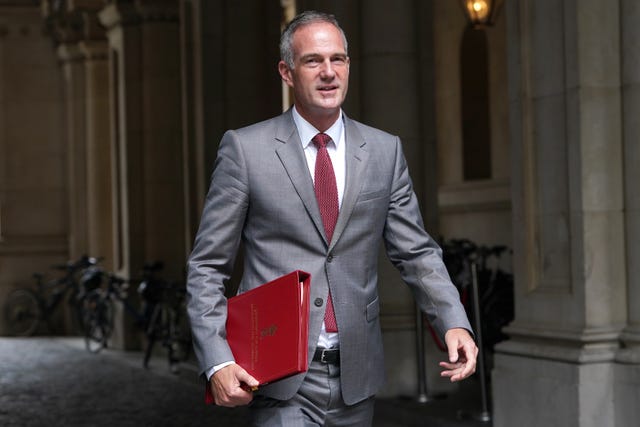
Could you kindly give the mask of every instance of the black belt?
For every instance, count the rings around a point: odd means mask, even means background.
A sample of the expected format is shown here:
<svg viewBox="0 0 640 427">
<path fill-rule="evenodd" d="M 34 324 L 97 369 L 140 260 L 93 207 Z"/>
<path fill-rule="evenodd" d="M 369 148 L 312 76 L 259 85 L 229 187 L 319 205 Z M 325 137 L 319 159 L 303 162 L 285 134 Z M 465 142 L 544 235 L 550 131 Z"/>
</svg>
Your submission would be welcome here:
<svg viewBox="0 0 640 427">
<path fill-rule="evenodd" d="M 340 362 L 340 352 L 338 348 L 333 348 L 329 349 L 323 348 L 316 348 L 313 358 L 313 361 L 320 362 L 326 364 L 331 364 L 338 365 Z"/>
</svg>

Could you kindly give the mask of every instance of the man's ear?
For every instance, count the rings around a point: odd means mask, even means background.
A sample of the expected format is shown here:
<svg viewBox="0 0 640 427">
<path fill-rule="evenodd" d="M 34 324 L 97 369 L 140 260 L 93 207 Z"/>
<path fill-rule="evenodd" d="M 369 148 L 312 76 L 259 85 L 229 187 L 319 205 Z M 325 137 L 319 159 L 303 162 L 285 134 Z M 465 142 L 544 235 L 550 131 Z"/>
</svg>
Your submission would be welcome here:
<svg viewBox="0 0 640 427">
<path fill-rule="evenodd" d="M 293 88 L 293 84 L 291 76 L 291 71 L 289 67 L 285 62 L 281 60 L 278 64 L 278 70 L 282 80 L 289 86 Z"/>
</svg>

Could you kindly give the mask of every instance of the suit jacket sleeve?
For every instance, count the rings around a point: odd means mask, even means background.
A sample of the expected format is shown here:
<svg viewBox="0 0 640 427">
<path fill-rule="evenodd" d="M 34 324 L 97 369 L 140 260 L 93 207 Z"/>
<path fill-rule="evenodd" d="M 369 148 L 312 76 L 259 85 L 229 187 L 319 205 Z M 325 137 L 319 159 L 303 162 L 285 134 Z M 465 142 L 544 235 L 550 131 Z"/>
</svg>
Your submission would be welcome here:
<svg viewBox="0 0 640 427">
<path fill-rule="evenodd" d="M 389 258 L 400 272 L 403 279 L 411 288 L 422 311 L 426 312 L 431 323 L 442 338 L 448 329 L 459 327 L 472 331 L 458 293 L 457 289 L 452 283 L 442 259 L 442 251 L 435 241 L 425 231 L 417 199 L 413 189 L 406 162 L 399 139 L 396 138 L 395 167 L 388 211 L 384 232 L 384 240 Z"/>
<path fill-rule="evenodd" d="M 225 285 L 230 277 L 240 241 L 248 206 L 248 190 L 245 158 L 234 131 L 229 131 L 223 137 L 220 145 L 193 250 L 188 260 L 187 290 L 188 294 L 188 311 L 192 329 L 195 352 L 199 362 L 201 373 L 215 365 L 234 359 L 226 339 L 227 300 L 224 295 Z"/>
</svg>

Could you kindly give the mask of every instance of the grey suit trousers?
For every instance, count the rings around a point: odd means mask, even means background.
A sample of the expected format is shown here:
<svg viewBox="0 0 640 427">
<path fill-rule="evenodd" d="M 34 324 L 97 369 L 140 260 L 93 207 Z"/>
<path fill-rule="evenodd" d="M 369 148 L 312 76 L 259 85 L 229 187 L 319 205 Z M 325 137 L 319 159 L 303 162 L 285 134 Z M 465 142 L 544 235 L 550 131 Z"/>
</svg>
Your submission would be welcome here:
<svg viewBox="0 0 640 427">
<path fill-rule="evenodd" d="M 300 389 L 291 399 L 285 401 L 273 399 L 263 396 L 257 396 L 250 405 L 250 410 L 252 417 L 252 425 L 256 427 L 313 427 L 321 426 L 328 427 L 364 427 L 371 426 L 374 412 L 374 396 L 352 405 L 345 405 L 342 395 L 340 384 L 340 365 L 324 364 L 317 362 L 311 362 L 309 369 Z"/>
</svg>

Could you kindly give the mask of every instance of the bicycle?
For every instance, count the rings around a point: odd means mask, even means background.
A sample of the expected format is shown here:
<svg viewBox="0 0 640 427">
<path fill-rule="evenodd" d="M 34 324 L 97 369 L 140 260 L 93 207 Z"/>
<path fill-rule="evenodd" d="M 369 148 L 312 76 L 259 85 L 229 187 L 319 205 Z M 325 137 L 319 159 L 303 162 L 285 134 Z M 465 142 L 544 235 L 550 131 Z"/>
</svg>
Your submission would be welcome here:
<svg viewBox="0 0 640 427">
<path fill-rule="evenodd" d="M 471 266 L 475 263 L 478 288 L 480 313 L 483 343 L 485 349 L 492 353 L 495 345 L 508 337 L 501 330 L 514 319 L 514 293 L 513 275 L 500 268 L 500 262 L 502 255 L 508 251 L 507 247 L 502 245 L 486 246 L 479 246 L 467 239 L 453 239 L 442 244 L 444 261 L 453 282 L 460 292 L 461 300 L 470 319 L 474 318 L 473 307 L 470 295 L 473 280 Z"/>
<path fill-rule="evenodd" d="M 120 293 L 123 292 L 121 288 L 125 281 L 117 276 L 106 272 L 98 268 L 89 268 L 82 276 L 81 280 L 82 287 L 89 290 L 83 299 L 81 310 L 82 323 L 84 328 L 84 334 L 85 346 L 88 351 L 92 353 L 96 353 L 107 347 L 108 341 L 112 334 L 114 325 L 114 309 L 111 300 L 113 294 L 118 292 L 118 299 L 126 300 L 126 296 L 121 296 Z M 103 280 L 107 278 L 106 288 L 103 287 Z"/>
<path fill-rule="evenodd" d="M 53 265 L 52 269 L 63 271 L 63 276 L 45 282 L 43 273 L 35 273 L 33 276 L 36 282 L 36 290 L 29 288 L 19 288 L 10 292 L 4 304 L 4 314 L 11 335 L 18 336 L 32 336 L 37 332 L 39 327 L 43 322 L 49 326 L 53 314 L 61 301 L 66 298 L 72 308 L 73 317 L 76 322 L 80 321 L 79 301 L 82 296 L 78 282 L 78 273 L 85 269 L 98 263 L 98 259 L 84 255 L 77 260 L 61 265 Z"/>
<path fill-rule="evenodd" d="M 147 368 L 156 342 L 160 342 L 167 350 L 169 364 L 172 371 L 177 372 L 177 363 L 187 359 L 191 345 L 188 326 L 186 320 L 184 301 L 186 292 L 184 287 L 157 277 L 157 272 L 163 268 L 161 261 L 143 266 L 142 280 L 137 288 L 143 302 L 139 310 L 130 303 L 127 297 L 128 286 L 125 280 L 113 274 L 96 269 L 87 272 L 84 282 L 106 282 L 106 286 L 96 287 L 86 299 L 84 319 L 87 325 L 85 336 L 87 350 L 96 353 L 106 346 L 113 329 L 113 301 L 121 302 L 126 312 L 134 318 L 136 324 L 144 333 L 147 341 L 142 365 Z"/>
<path fill-rule="evenodd" d="M 155 343 L 159 342 L 167 351 L 169 365 L 171 370 L 176 372 L 178 363 L 188 358 L 191 346 L 190 328 L 187 323 L 185 299 L 186 295 L 186 290 L 184 286 L 175 282 L 168 282 L 157 277 L 155 273 L 163 268 L 162 262 L 145 265 L 147 276 L 139 285 L 138 290 L 146 306 L 144 310 L 149 315 L 145 330 L 147 345 L 142 365 L 147 368 Z"/>
</svg>

